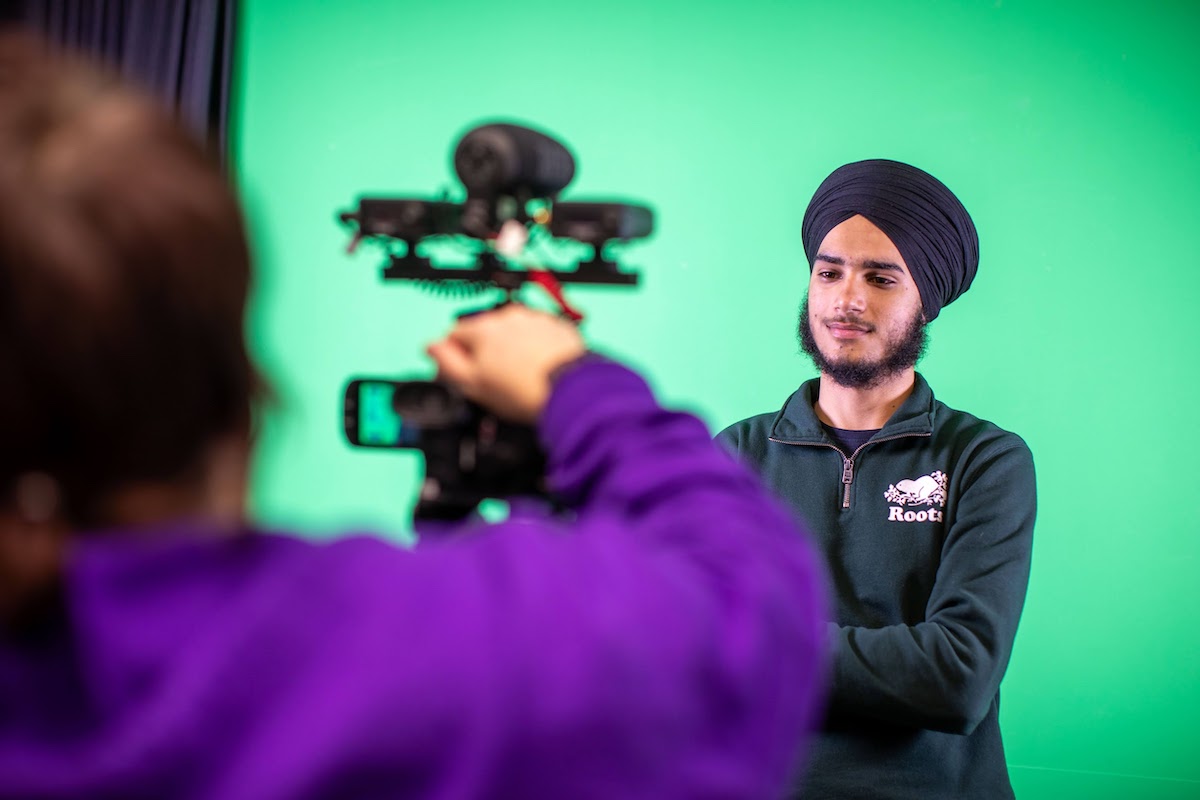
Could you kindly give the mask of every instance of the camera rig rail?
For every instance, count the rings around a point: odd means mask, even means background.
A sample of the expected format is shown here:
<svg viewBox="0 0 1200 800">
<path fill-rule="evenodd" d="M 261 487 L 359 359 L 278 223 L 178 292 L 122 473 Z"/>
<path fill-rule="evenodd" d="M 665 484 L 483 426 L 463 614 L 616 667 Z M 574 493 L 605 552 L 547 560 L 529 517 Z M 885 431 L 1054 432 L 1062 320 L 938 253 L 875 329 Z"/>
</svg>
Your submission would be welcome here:
<svg viewBox="0 0 1200 800">
<path fill-rule="evenodd" d="M 359 197 L 356 208 L 339 214 L 339 220 L 352 230 L 351 252 L 364 240 L 382 241 L 389 252 L 382 279 L 481 287 L 494 286 L 510 294 L 527 282 L 571 284 L 637 285 L 639 276 L 610 255 L 618 245 L 650 236 L 654 222 L 653 210 L 644 205 L 609 200 L 558 201 L 558 195 L 574 177 L 575 159 L 563 145 L 539 131 L 505 123 L 493 123 L 470 130 L 454 149 L 454 168 L 467 193 L 462 203 L 406 197 Z M 433 243 L 460 252 L 452 263 L 444 263 L 423 252 Z M 591 254 L 563 261 L 561 246 L 569 242 L 588 246 Z M 545 265 L 530 266 L 530 250 L 535 250 Z"/>
</svg>

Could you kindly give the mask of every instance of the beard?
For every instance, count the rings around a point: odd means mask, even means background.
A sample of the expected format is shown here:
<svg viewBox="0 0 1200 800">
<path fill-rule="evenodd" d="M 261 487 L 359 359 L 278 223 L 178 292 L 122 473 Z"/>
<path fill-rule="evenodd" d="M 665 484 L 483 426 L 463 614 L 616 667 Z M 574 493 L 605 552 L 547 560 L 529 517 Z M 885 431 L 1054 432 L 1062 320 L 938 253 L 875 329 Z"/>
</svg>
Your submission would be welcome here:
<svg viewBox="0 0 1200 800">
<path fill-rule="evenodd" d="M 898 339 L 888 342 L 886 351 L 881 358 L 873 361 L 829 359 L 818 347 L 810 323 L 808 300 L 806 295 L 799 312 L 798 334 L 801 350 L 809 356 L 819 371 L 843 387 L 854 389 L 869 389 L 881 384 L 885 379 L 915 366 L 924 355 L 928 344 L 927 325 L 920 307 L 904 332 Z"/>
</svg>

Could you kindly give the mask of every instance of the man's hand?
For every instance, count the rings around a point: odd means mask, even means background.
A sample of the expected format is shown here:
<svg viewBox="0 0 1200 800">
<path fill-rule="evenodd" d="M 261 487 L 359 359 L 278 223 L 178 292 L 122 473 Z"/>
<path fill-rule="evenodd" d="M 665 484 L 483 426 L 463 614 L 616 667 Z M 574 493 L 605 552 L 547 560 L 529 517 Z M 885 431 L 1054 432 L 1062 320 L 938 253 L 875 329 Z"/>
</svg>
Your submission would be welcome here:
<svg viewBox="0 0 1200 800">
<path fill-rule="evenodd" d="M 499 309 L 461 320 L 446 337 L 429 345 L 426 351 L 437 364 L 440 379 L 458 388 L 463 394 L 501 416 L 516 422 L 534 423 L 549 399 L 553 371 L 582 355 L 586 348 L 576 327 L 563 319 L 516 304 L 511 304 Z"/>
</svg>

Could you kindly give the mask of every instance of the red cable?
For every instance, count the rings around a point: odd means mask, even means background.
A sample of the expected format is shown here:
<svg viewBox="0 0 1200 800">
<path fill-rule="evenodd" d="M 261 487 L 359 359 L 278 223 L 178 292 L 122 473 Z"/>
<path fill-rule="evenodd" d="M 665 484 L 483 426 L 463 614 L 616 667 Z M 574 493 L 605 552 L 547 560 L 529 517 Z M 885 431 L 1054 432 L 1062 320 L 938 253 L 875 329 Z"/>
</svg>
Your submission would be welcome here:
<svg viewBox="0 0 1200 800">
<path fill-rule="evenodd" d="M 542 287 L 556 302 L 563 314 L 576 323 L 583 322 L 583 314 L 573 307 L 566 299 L 560 284 L 549 271 L 532 269 L 528 273 L 530 279 Z"/>
</svg>

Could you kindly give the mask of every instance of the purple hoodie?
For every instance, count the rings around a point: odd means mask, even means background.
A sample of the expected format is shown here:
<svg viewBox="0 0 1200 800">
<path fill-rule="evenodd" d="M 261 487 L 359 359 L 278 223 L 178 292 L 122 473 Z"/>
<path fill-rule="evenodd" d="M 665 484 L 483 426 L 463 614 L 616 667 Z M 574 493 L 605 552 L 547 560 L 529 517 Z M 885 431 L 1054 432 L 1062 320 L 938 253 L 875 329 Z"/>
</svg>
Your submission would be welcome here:
<svg viewBox="0 0 1200 800">
<path fill-rule="evenodd" d="M 807 538 L 750 474 L 716 449 L 695 417 L 661 410 L 640 378 L 614 363 L 588 363 L 560 377 L 540 424 L 552 485 L 577 511 L 574 522 L 521 518 L 407 551 L 365 536 L 321 544 L 262 532 L 230 537 L 196 526 L 79 537 L 69 561 L 61 620 L 30 636 L 0 638 L 0 798 L 38 798 L 539 798 L 768 798 L 781 795 L 798 765 L 824 693 L 824 580 Z"/>
</svg>

